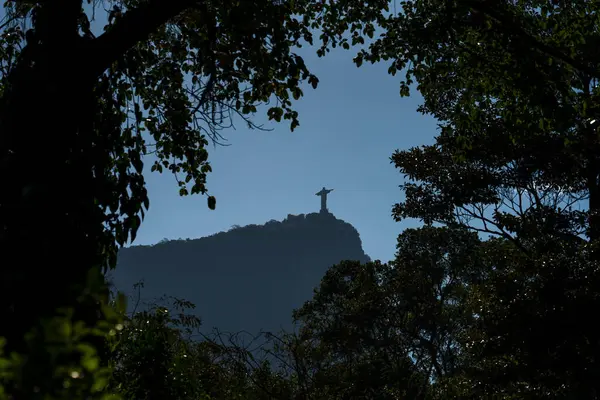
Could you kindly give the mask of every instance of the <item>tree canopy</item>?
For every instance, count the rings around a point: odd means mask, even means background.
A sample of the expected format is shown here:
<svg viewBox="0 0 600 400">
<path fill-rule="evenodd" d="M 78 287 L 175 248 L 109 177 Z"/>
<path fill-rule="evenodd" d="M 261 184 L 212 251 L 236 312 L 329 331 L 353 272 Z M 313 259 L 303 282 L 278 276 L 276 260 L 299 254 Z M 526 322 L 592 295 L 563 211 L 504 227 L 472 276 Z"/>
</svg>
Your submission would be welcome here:
<svg viewBox="0 0 600 400">
<path fill-rule="evenodd" d="M 596 124 L 598 88 L 595 55 L 590 51 L 599 36 L 595 2 L 466 2 L 448 3 L 446 8 L 434 2 L 406 2 L 403 13 L 364 58 L 372 61 L 388 57 L 406 70 L 407 82 L 414 78 L 425 101 L 419 110 L 438 118 L 440 132 L 434 145 L 396 152 L 391 160 L 410 181 L 403 186 L 407 198 L 393 208 L 395 219 L 417 218 L 429 225 L 435 223 L 479 231 L 489 238 L 482 245 L 489 260 L 486 281 L 470 288 L 480 303 L 475 331 L 478 342 L 470 352 L 478 355 L 467 376 L 481 385 L 475 392 L 484 395 L 592 398 L 599 393 L 592 377 L 598 367 L 600 338 L 589 318 L 576 318 L 597 307 L 597 270 L 599 144 Z"/>
<path fill-rule="evenodd" d="M 418 244 L 429 243 L 439 229 L 449 229 L 442 237 L 464 230 L 480 233 L 480 243 L 471 243 L 478 260 L 462 259 L 458 265 L 480 271 L 466 283 L 467 295 L 454 303 L 466 319 L 453 317 L 454 324 L 468 323 L 449 348 L 458 351 L 460 362 L 442 393 L 467 398 L 520 398 L 531 396 L 542 398 L 597 398 L 598 389 L 593 377 L 598 368 L 600 337 L 589 316 L 598 305 L 598 226 L 599 144 L 597 129 L 598 110 L 598 68 L 594 47 L 598 37 L 597 2 L 480 1 L 404 1 L 401 11 L 379 20 L 381 33 L 367 49 L 359 50 L 354 63 L 390 61 L 390 74 L 403 73 L 399 94 L 408 96 L 413 83 L 425 100 L 418 110 L 439 120 L 439 133 L 435 144 L 396 152 L 391 160 L 408 181 L 402 185 L 406 197 L 392 209 L 395 220 L 417 219 L 426 224 Z M 428 292 L 418 288 L 431 287 L 431 278 L 422 278 L 426 285 L 418 284 L 395 293 L 417 291 L 416 315 L 427 316 Z M 394 271 L 421 258 L 419 247 L 411 244 L 412 250 L 394 262 Z M 349 3 L 337 2 L 331 5 L 340 14 L 349 8 Z M 345 25 L 330 19 L 332 31 Z M 420 267 L 433 274 L 432 264 L 426 263 Z M 398 243 L 405 243 L 409 233 L 405 232 Z M 440 245 L 437 241 L 428 251 Z"/>
</svg>

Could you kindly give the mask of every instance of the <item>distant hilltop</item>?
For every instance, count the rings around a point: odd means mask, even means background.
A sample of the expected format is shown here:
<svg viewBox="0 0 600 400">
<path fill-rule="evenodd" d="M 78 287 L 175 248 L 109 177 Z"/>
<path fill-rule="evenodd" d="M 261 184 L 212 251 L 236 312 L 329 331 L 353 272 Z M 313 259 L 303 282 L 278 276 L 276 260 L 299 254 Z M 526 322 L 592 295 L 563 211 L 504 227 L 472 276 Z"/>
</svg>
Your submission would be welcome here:
<svg viewBox="0 0 600 400">
<path fill-rule="evenodd" d="M 199 239 L 176 240 L 164 241 L 152 246 L 134 246 L 122 249 L 119 255 L 117 268 L 111 277 L 118 289 L 128 292 L 137 281 L 144 280 L 142 298 L 148 300 L 165 294 L 185 299 L 197 304 L 196 312 L 203 322 L 203 331 L 210 332 L 215 327 L 228 332 L 248 331 L 253 333 L 262 330 L 277 331 L 281 328 L 291 328 L 291 312 L 312 297 L 312 291 L 319 283 L 327 269 L 343 260 L 371 261 L 364 252 L 358 231 L 350 224 L 324 212 L 304 215 L 290 215 L 283 221 L 272 220 L 262 225 L 235 226 L 230 230 Z"/>
</svg>

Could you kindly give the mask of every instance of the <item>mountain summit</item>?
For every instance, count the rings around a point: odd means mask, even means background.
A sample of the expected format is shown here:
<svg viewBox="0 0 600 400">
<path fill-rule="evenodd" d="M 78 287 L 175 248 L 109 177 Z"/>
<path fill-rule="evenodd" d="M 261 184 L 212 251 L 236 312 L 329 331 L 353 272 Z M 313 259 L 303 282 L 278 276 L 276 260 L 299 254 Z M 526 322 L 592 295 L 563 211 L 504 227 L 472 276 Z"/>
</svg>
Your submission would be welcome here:
<svg viewBox="0 0 600 400">
<path fill-rule="evenodd" d="M 231 230 L 198 239 L 163 241 L 153 246 L 134 246 L 120 250 L 117 269 L 110 276 L 118 289 L 131 293 L 133 284 L 143 279 L 142 300 L 149 300 L 166 294 L 188 300 L 196 304 L 196 312 L 202 320 L 204 332 L 208 333 L 215 327 L 222 331 L 235 332 L 244 330 L 255 334 L 261 330 L 274 331 L 291 327 L 291 312 L 311 298 L 313 289 L 317 286 L 327 269 L 343 260 L 357 260 L 365 263 L 371 259 L 364 253 L 358 231 L 351 225 L 327 212 L 302 215 L 289 215 L 283 222 L 272 220 L 263 225 L 234 226 Z"/>
</svg>

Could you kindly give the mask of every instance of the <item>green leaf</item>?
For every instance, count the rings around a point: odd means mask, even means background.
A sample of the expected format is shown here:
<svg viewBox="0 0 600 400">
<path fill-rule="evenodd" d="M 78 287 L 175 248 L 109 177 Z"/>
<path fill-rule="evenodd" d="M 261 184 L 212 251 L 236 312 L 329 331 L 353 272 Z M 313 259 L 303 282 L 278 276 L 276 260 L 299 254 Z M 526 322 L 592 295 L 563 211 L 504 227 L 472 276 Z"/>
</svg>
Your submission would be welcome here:
<svg viewBox="0 0 600 400">
<path fill-rule="evenodd" d="M 216 198 L 213 196 L 209 196 L 207 202 L 208 200 L 208 205 L 209 209 L 214 210 L 215 210 L 216 206 Z"/>
<path fill-rule="evenodd" d="M 360 68 L 363 63 L 363 59 L 362 55 L 357 55 L 353 60 L 356 66 Z"/>
<path fill-rule="evenodd" d="M 92 372 L 96 371 L 99 367 L 99 361 L 98 357 L 84 357 L 81 362 L 82 362 L 82 365 L 87 371 Z"/>
<path fill-rule="evenodd" d="M 143 164 L 142 159 L 136 156 L 132 159 L 132 163 L 137 173 L 141 174 L 143 171 Z"/>
<path fill-rule="evenodd" d="M 73 332 L 72 326 L 69 320 L 63 319 L 59 320 L 61 321 L 57 321 L 59 325 L 58 333 L 59 332 L 66 340 L 66 338 L 70 338 Z"/>
</svg>

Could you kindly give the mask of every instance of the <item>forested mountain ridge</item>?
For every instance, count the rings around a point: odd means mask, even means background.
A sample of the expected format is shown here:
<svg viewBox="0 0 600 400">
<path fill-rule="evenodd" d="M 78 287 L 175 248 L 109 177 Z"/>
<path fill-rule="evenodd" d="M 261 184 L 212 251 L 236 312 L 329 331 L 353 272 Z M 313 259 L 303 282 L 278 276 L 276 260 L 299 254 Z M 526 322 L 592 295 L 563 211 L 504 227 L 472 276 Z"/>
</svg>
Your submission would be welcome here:
<svg viewBox="0 0 600 400">
<path fill-rule="evenodd" d="M 203 331 L 210 332 L 214 326 L 224 331 L 237 332 L 242 330 L 257 333 L 261 330 L 273 331 L 291 327 L 291 312 L 311 298 L 313 289 L 317 286 L 327 269 L 343 260 L 356 260 L 364 263 L 371 259 L 364 253 L 358 231 L 350 224 L 329 213 L 314 213 L 305 215 L 289 215 L 283 222 L 272 220 L 262 225 L 235 226 L 228 231 L 197 239 L 163 241 L 153 246 L 134 246 L 122 249 L 119 255 L 117 268 L 111 276 L 118 289 L 132 294 L 133 285 L 142 279 L 145 283 L 140 296 L 146 301 L 166 294 L 186 299 L 196 304 L 196 314 L 202 318 Z"/>
</svg>

